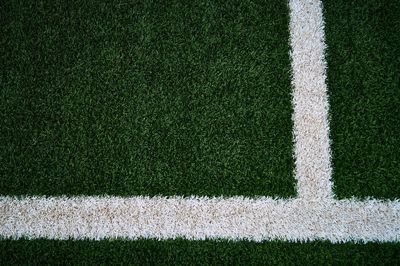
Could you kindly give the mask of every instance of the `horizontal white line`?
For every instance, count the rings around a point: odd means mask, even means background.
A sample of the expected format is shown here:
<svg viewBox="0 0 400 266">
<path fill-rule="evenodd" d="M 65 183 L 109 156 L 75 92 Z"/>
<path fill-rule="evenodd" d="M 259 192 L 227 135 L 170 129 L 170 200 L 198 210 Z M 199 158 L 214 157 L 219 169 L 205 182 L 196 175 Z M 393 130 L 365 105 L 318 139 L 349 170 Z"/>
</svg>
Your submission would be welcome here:
<svg viewBox="0 0 400 266">
<path fill-rule="evenodd" d="M 22 237 L 33 238 L 64 239 L 90 239 L 119 238 L 134 239 L 143 238 L 172 239 L 180 237 L 188 239 L 247 239 L 257 241 L 276 239 L 282 239 L 291 241 L 328 240 L 332 242 L 355 241 L 400 241 L 400 201 L 384 201 L 370 200 L 362 202 L 350 200 L 306 201 L 299 199 L 283 200 L 267 198 L 252 199 L 240 197 L 222 198 L 142 197 L 120 198 L 122 197 L 50 197 L 34 197 L 30 198 L 0 197 L 0 236 L 7 238 L 18 238 Z"/>
</svg>

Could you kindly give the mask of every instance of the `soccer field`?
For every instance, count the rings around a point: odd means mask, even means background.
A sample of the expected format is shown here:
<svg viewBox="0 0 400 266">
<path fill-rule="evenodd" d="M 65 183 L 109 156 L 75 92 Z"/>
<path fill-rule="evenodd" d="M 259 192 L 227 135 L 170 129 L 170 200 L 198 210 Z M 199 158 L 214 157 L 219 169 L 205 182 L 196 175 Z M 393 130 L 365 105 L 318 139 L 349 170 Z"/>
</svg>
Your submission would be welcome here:
<svg viewBox="0 0 400 266">
<path fill-rule="evenodd" d="M 315 0 L 265 1 L 202 1 L 78 1 L 64 2 L 6 1 L 0 5 L 1 65 L 2 70 L 0 108 L 0 264 L 122 264 L 351 264 L 392 265 L 400 263 L 400 52 L 400 1 L 319 1 Z"/>
</svg>

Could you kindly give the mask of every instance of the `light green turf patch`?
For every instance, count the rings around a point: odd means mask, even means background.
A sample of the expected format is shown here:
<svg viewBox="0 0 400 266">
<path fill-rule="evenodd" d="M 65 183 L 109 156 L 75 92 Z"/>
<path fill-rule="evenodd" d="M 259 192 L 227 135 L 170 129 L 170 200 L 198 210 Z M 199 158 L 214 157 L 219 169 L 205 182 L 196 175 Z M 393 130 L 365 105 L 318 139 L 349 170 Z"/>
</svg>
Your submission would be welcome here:
<svg viewBox="0 0 400 266">
<path fill-rule="evenodd" d="M 400 194 L 400 65 L 400 3 L 396 1 L 359 0 L 355 1 L 338 0 L 332 1 L 324 1 L 326 27 L 328 74 L 328 83 L 330 100 L 331 120 L 330 118 L 333 157 L 335 192 L 339 198 L 355 196 L 360 197 L 372 196 L 378 198 L 399 198 Z"/>
<path fill-rule="evenodd" d="M 196 241 L 178 240 L 160 241 L 150 240 L 128 241 L 63 241 L 41 240 L 23 240 L 13 241 L 8 240 L 0 242 L 0 264 L 5 265 L 28 264 L 52 264 L 97 265 L 101 264 L 112 265 L 118 264 L 151 265 L 344 265 L 397 265 L 400 261 L 400 245 L 392 243 L 381 244 L 377 243 L 361 244 L 331 244 L 327 242 L 294 243 L 276 242 L 267 242 L 259 243 L 242 241 L 236 242 L 218 241 Z"/>
<path fill-rule="evenodd" d="M 295 194 L 293 173 L 290 70 L 288 34 L 288 10 L 286 1 L 274 0 L 268 2 L 260 1 L 78 1 L 51 1 L 39 2 L 33 1 L 7 1 L 1 5 L 0 49 L 2 76 L 0 86 L 0 194 L 36 194 L 57 195 L 61 194 L 166 195 L 272 195 L 287 197 Z"/>
</svg>

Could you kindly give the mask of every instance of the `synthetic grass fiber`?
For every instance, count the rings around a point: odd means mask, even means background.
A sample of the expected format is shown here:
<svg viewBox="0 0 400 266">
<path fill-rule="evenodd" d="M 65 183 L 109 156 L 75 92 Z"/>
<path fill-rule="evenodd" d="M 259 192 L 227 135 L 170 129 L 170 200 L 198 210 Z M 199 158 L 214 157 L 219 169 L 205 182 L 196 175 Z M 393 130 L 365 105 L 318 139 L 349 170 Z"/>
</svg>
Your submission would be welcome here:
<svg viewBox="0 0 400 266">
<path fill-rule="evenodd" d="M 173 2 L 70 2 L 9 2 L 1 3 L 1 107 L 0 195 L 75 195 L 80 194 L 143 195 L 269 195 L 283 197 L 294 196 L 291 95 L 288 38 L 288 14 L 286 1 L 252 2 L 215 2 L 199 1 L 195 3 Z M 334 244 L 316 241 L 307 243 L 227 241 L 149 240 L 78 241 L 30 240 L 0 240 L 0 264 L 102 264 L 243 264 L 250 265 L 268 264 L 335 265 L 339 264 L 394 265 L 400 262 L 400 243 Z M 337 197 L 366 196 L 396 198 L 399 194 L 395 167 L 382 161 L 379 156 L 386 155 L 396 163 L 396 151 L 385 144 L 368 148 L 375 164 L 379 173 L 395 173 L 390 180 L 381 179 L 372 185 L 368 183 L 371 175 L 359 175 L 353 184 L 340 174 L 341 161 L 349 163 L 344 169 L 361 167 L 344 153 L 355 152 L 345 145 L 340 149 L 340 135 L 349 133 L 356 143 L 356 149 L 363 144 L 343 120 L 362 125 L 355 113 L 341 110 L 341 100 L 352 106 L 362 102 L 362 112 L 371 104 L 373 110 L 365 115 L 365 121 L 374 121 L 376 115 L 388 115 L 379 123 L 385 123 L 394 117 L 373 106 L 376 99 L 368 95 L 354 102 L 340 83 L 340 68 L 353 69 L 353 65 L 340 56 L 377 41 L 367 34 L 377 34 L 369 30 L 357 36 L 357 27 L 367 27 L 372 23 L 398 25 L 394 13 L 399 4 L 395 2 L 337 2 L 325 1 L 329 69 L 328 73 L 330 94 L 334 106 L 331 111 L 335 182 Z M 398 83 L 398 51 L 394 45 L 388 48 L 384 46 L 370 46 L 385 51 L 378 55 L 385 59 L 373 72 L 385 76 L 377 85 Z M 389 106 L 385 111 L 392 110 L 397 93 L 382 96 L 380 90 L 368 89 Z M 398 142 L 394 127 L 379 124 L 389 141 Z M 394 28 L 373 26 L 391 36 L 382 38 L 392 45 Z M 358 18 L 337 26 L 335 19 L 344 20 L 346 16 Z M 379 142 L 382 135 L 372 134 L 367 137 Z M 366 58 L 361 64 L 365 69 L 357 74 L 370 69 Z M 395 56 L 392 62 L 386 59 L 385 52 Z M 378 67 L 391 65 L 383 73 Z M 343 84 L 355 86 L 349 78 Z M 340 43 L 344 38 L 348 42 L 342 47 Z M 367 81 L 372 74 L 366 71 Z M 375 148 L 387 150 L 375 152 Z M 360 43 L 348 40 L 359 39 Z"/>
<path fill-rule="evenodd" d="M 2 69 L 0 117 L 1 121 L 1 133 L 0 194 L 59 195 L 96 195 L 100 194 L 123 195 L 264 195 L 287 197 L 295 194 L 293 172 L 290 70 L 288 34 L 288 11 L 286 1 L 273 0 L 266 5 L 261 1 L 131 1 L 43 1 L 5 1 L 1 8 L 1 59 Z"/>
<path fill-rule="evenodd" d="M 220 241 L 190 241 L 177 239 L 159 242 L 150 240 L 126 241 L 63 241 L 39 240 L 31 241 L 27 240 L 9 241 L 10 240 L 0 242 L 0 264 L 24 264 L 28 261 L 32 264 L 88 264 L 93 265 L 104 264 L 109 265 L 118 264 L 141 265 L 322 265 L 393 265 L 400 260 L 400 252 L 397 244 L 390 243 L 346 244 L 333 244 L 326 242 L 292 243 L 274 241 L 258 243 L 243 241 L 236 242 Z"/>
<path fill-rule="evenodd" d="M 336 197 L 347 198 L 354 196 L 361 198 L 371 197 L 378 198 L 399 198 L 400 194 L 400 87 L 400 36 L 398 32 L 400 25 L 400 1 L 371 0 L 363 1 L 330 1 L 324 1 L 326 27 L 328 74 L 328 82 L 330 101 L 331 121 L 330 119 L 334 171 L 333 176 Z"/>
</svg>

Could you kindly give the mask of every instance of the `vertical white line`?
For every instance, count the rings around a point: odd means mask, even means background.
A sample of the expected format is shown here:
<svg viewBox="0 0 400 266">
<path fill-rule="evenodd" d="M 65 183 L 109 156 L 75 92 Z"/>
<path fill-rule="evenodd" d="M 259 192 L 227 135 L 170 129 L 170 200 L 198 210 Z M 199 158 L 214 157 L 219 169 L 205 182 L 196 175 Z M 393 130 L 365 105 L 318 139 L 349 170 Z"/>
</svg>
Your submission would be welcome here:
<svg viewBox="0 0 400 266">
<path fill-rule="evenodd" d="M 326 81 L 326 63 L 324 55 L 325 50 L 324 25 L 321 0 L 289 0 L 290 16 L 290 36 L 292 67 L 293 102 L 294 110 L 294 132 L 296 167 L 296 173 L 298 197 L 310 201 L 323 199 L 328 200 L 333 198 L 331 178 L 330 148 L 329 135 L 327 90 Z"/>
</svg>

